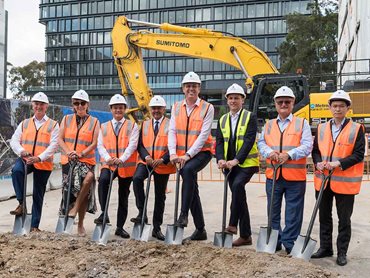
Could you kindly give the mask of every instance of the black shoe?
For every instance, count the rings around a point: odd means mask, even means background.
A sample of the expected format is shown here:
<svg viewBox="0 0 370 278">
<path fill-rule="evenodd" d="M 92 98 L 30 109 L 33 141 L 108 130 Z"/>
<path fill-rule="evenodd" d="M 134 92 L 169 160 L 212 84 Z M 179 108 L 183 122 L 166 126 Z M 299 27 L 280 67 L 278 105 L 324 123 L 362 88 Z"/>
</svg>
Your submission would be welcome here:
<svg viewBox="0 0 370 278">
<path fill-rule="evenodd" d="M 204 229 L 201 231 L 197 229 L 196 229 L 191 236 L 185 239 L 184 241 L 193 240 L 199 241 L 202 240 L 207 240 L 207 233 L 205 229 Z"/>
<path fill-rule="evenodd" d="M 115 235 L 119 236 L 123 238 L 130 238 L 130 235 L 122 228 L 116 228 Z"/>
<path fill-rule="evenodd" d="M 104 213 L 102 213 L 99 217 L 94 220 L 94 223 L 97 224 L 103 224 Z M 110 223 L 110 221 L 108 215 L 107 215 L 106 219 L 106 223 Z"/>
<path fill-rule="evenodd" d="M 275 251 L 276 252 L 283 250 L 282 249 L 282 245 L 281 244 L 277 244 Z"/>
<path fill-rule="evenodd" d="M 181 213 L 178 219 L 175 224 L 175 226 L 181 227 L 182 228 L 187 227 L 188 221 L 188 215 L 184 213 Z"/>
<path fill-rule="evenodd" d="M 288 256 L 291 252 L 291 249 L 289 248 L 285 248 L 285 250 Z"/>
<path fill-rule="evenodd" d="M 337 265 L 342 266 L 346 265 L 347 263 L 346 255 L 344 254 L 338 254 L 337 260 L 336 261 Z"/>
<path fill-rule="evenodd" d="M 333 256 L 333 251 L 331 250 L 320 248 L 319 248 L 317 252 L 312 255 L 311 258 L 315 259 L 316 258 L 320 258 L 329 257 Z"/>
<path fill-rule="evenodd" d="M 130 219 L 130 221 L 137 224 L 141 224 L 142 217 L 139 213 L 139 215 L 135 217 Z M 147 224 L 148 222 L 148 220 L 147 215 L 144 219 L 144 223 Z"/>
<path fill-rule="evenodd" d="M 157 238 L 159 240 L 164 241 L 165 239 L 165 237 L 161 231 L 162 230 L 153 230 L 152 233 L 152 237 Z"/>
</svg>

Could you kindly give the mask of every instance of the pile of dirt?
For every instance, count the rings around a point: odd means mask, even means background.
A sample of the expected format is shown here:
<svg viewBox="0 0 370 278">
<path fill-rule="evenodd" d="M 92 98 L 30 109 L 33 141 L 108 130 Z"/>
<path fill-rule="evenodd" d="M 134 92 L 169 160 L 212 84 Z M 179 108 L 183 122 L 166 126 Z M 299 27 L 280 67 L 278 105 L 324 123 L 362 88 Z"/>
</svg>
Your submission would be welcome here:
<svg viewBox="0 0 370 278">
<path fill-rule="evenodd" d="M 181 246 L 168 246 L 158 242 L 139 242 L 131 240 L 111 240 L 107 246 L 99 246 L 85 238 L 62 236 L 47 232 L 43 232 L 23 237 L 16 237 L 10 234 L 0 235 L 0 277 L 135 277 L 139 276 L 158 277 L 291 277 L 337 277 L 338 275 L 314 265 L 297 259 L 290 258 L 281 252 L 277 255 L 262 254 L 250 249 L 223 249 L 214 247 L 210 244 L 191 242 Z"/>
</svg>

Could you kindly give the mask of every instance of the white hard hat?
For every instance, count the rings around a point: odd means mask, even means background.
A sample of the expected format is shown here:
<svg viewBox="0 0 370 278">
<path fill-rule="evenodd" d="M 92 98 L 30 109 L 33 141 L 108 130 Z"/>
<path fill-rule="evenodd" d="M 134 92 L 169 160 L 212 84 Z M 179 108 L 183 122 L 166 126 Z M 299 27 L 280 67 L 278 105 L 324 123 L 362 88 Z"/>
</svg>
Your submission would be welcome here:
<svg viewBox="0 0 370 278">
<path fill-rule="evenodd" d="M 337 90 L 331 95 L 328 101 L 328 102 L 330 106 L 331 101 L 336 100 L 342 100 L 350 104 L 351 106 L 351 102 L 352 102 L 348 93 L 343 90 Z"/>
<path fill-rule="evenodd" d="M 119 104 L 123 104 L 127 106 L 127 102 L 123 95 L 119 94 L 115 94 L 115 95 L 111 97 L 109 104 L 110 107 L 110 105 Z"/>
<path fill-rule="evenodd" d="M 274 100 L 275 99 L 279 97 L 290 97 L 295 99 L 295 96 L 293 92 L 290 88 L 286 86 L 283 86 L 279 88 L 276 92 L 274 96 Z"/>
<path fill-rule="evenodd" d="M 237 94 L 242 95 L 245 99 L 246 95 L 242 87 L 239 85 L 235 83 L 228 87 L 226 94 L 225 95 L 226 99 L 228 95 L 233 94 Z"/>
<path fill-rule="evenodd" d="M 189 83 L 196 83 L 201 84 L 201 81 L 198 75 L 194 72 L 188 72 L 184 77 L 182 81 L 182 84 Z"/>
<path fill-rule="evenodd" d="M 36 93 L 32 98 L 31 101 L 36 101 L 45 103 L 49 104 L 48 98 L 45 93 L 41 92 Z"/>
<path fill-rule="evenodd" d="M 85 93 L 87 92 L 83 90 L 79 90 L 77 91 L 73 94 L 72 99 L 79 99 L 84 101 L 89 102 L 89 97 L 87 93 Z"/>
<path fill-rule="evenodd" d="M 163 97 L 159 96 L 153 96 L 149 103 L 149 106 L 152 107 L 166 107 L 166 103 Z"/>
</svg>

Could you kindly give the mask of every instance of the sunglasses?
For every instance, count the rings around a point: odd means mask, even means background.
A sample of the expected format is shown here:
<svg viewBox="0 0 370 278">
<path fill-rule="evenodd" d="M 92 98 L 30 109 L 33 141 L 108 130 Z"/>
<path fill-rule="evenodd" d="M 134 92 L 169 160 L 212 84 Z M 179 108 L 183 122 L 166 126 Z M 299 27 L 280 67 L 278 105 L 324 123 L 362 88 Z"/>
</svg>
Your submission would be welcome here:
<svg viewBox="0 0 370 278">
<path fill-rule="evenodd" d="M 276 103 L 280 106 L 284 104 L 287 105 L 291 104 L 293 102 L 290 100 L 284 100 L 286 101 L 280 100 L 282 101 L 276 101 Z"/>
<path fill-rule="evenodd" d="M 75 106 L 80 106 L 78 105 L 85 106 L 87 102 L 81 101 L 83 102 L 73 102 L 74 107 Z"/>
</svg>

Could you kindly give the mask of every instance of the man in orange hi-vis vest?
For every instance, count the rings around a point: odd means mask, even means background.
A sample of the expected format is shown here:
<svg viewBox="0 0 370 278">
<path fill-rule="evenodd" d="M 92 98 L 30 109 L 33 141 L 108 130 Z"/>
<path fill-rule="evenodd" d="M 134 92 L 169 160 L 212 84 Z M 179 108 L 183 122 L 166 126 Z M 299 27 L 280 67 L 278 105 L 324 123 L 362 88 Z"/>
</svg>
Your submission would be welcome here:
<svg viewBox="0 0 370 278">
<path fill-rule="evenodd" d="M 312 136 L 309 124 L 305 119 L 296 117 L 292 114 L 295 98 L 293 90 L 286 86 L 282 86 L 276 92 L 274 96 L 275 107 L 278 114 L 277 118 L 268 121 L 263 128 L 261 136 L 258 142 L 258 148 L 260 153 L 266 160 L 266 189 L 268 205 L 268 212 L 270 205 L 273 205 L 272 212 L 272 228 L 279 231 L 278 242 L 276 248 L 277 251 L 281 250 L 283 245 L 288 255 L 291 251 L 295 241 L 299 235 L 301 228 L 303 219 L 304 199 L 306 187 L 306 157 L 311 153 L 312 147 Z M 271 193 L 272 189 L 273 170 L 270 162 L 282 164 L 281 168 L 276 172 L 276 182 L 274 193 L 273 204 L 270 204 Z M 281 229 L 281 211 L 283 196 L 285 200 L 285 227 Z"/>
<path fill-rule="evenodd" d="M 170 158 L 168 150 L 168 137 L 169 119 L 165 117 L 166 103 L 164 99 L 160 96 L 154 96 L 151 100 L 149 104 L 151 111 L 152 119 L 143 122 L 139 138 L 138 148 L 139 160 L 133 180 L 133 185 L 136 201 L 136 205 L 139 211 L 138 216 L 130 220 L 135 223 L 140 223 L 142 218 L 145 199 L 144 186 L 144 181 L 148 176 L 147 165 L 150 170 L 154 168 L 153 174 L 155 190 L 155 200 L 153 218 L 153 227 L 152 236 L 163 241 L 165 238 L 161 231 L 160 227 L 163 221 L 163 216 L 165 205 L 166 195 L 166 191 L 169 175 L 176 172 L 174 165 L 170 163 Z M 145 220 L 148 218 L 145 214 Z"/>
<path fill-rule="evenodd" d="M 211 134 L 211 127 L 214 115 L 214 107 L 209 103 L 199 98 L 201 81 L 198 75 L 193 72 L 189 72 L 184 77 L 182 81 L 182 90 L 185 95 L 185 99 L 174 104 L 172 108 L 168 139 L 168 146 L 170 154 L 170 159 L 173 163 L 177 163 L 181 169 L 180 172 L 183 181 L 182 186 L 181 211 L 179 218 L 175 224 L 181 227 L 186 227 L 188 223 L 188 212 L 191 211 L 196 229 L 189 239 L 192 240 L 206 240 L 207 236 L 199 193 L 197 178 L 197 173 L 203 169 L 208 164 L 212 157 L 213 147 L 213 140 Z"/>
<path fill-rule="evenodd" d="M 34 182 L 33 189 L 33 202 L 32 209 L 31 232 L 38 232 L 41 216 L 44 196 L 48 179 L 53 168 L 53 155 L 58 147 L 58 140 L 59 126 L 57 122 L 49 118 L 46 114 L 49 102 L 47 97 L 44 93 L 40 92 L 32 96 L 32 108 L 34 112 L 34 116 L 23 121 L 19 124 L 11 139 L 10 145 L 14 152 L 21 157 L 16 162 L 12 170 L 12 177 L 13 185 L 19 205 L 16 209 L 10 212 L 13 215 L 22 215 L 22 209 L 23 196 L 24 176 L 24 162 L 27 162 L 27 173 L 33 173 L 33 178 Z"/>
<path fill-rule="evenodd" d="M 100 216 L 93 221 L 97 224 L 102 224 L 110 179 L 110 172 L 109 168 L 114 169 L 118 166 L 118 170 L 114 172 L 114 178 L 118 177 L 118 199 L 117 222 L 115 235 L 125 238 L 130 238 L 129 234 L 123 227 L 126 221 L 128 212 L 128 199 L 130 191 L 129 188 L 136 168 L 137 152 L 136 154 L 139 132 L 137 125 L 124 118 L 124 114 L 127 107 L 127 103 L 124 97 L 119 94 L 115 94 L 110 100 L 109 104 L 113 118 L 112 120 L 102 124 L 98 139 L 98 149 L 103 165 L 100 175 L 98 188 L 99 200 L 102 212 Z M 107 221 L 109 224 L 109 217 Z"/>
<path fill-rule="evenodd" d="M 347 118 L 346 115 L 350 108 L 351 102 L 350 96 L 344 90 L 338 90 L 332 94 L 329 100 L 329 107 L 333 116 L 331 120 L 318 126 L 317 135 L 315 136 L 314 145 L 312 153 L 313 161 L 318 171 L 322 171 L 327 175 L 329 170 L 333 170 L 333 173 L 329 180 L 323 193 L 319 209 L 320 233 L 320 247 L 317 252 L 312 255 L 312 258 L 319 258 L 328 257 L 333 255 L 332 239 L 333 226 L 332 211 L 333 199 L 335 198 L 337 213 L 339 220 L 337 242 L 337 264 L 343 266 L 347 264 L 347 260 L 346 256 L 351 236 L 351 217 L 353 210 L 355 195 L 359 193 L 363 174 L 364 166 L 365 139 L 363 126 Z M 322 175 L 319 173 L 315 173 L 314 179 L 316 194 L 317 197 L 322 183 Z"/>
</svg>

